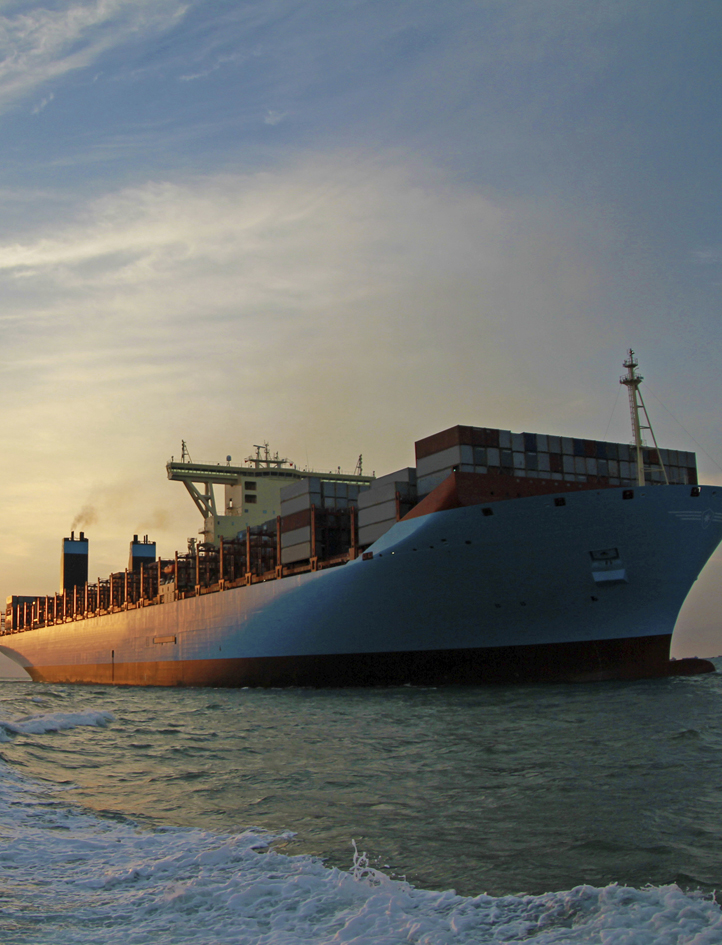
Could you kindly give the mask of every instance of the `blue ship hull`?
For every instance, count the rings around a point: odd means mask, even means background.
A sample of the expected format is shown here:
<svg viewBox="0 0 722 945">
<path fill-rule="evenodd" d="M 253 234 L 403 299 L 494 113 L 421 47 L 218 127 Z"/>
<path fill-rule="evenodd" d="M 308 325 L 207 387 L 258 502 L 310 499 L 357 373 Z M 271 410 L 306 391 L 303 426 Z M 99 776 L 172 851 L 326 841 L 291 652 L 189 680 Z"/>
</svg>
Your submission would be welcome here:
<svg viewBox="0 0 722 945">
<path fill-rule="evenodd" d="M 0 651 L 24 667 L 37 681 L 162 685 L 349 685 L 617 678 L 663 675 L 683 666 L 669 662 L 669 646 L 677 615 L 691 587 L 722 538 L 722 489 L 676 485 L 535 496 L 438 512 L 398 522 L 361 558 L 341 566 L 165 603 L 151 604 L 3 636 Z"/>
</svg>

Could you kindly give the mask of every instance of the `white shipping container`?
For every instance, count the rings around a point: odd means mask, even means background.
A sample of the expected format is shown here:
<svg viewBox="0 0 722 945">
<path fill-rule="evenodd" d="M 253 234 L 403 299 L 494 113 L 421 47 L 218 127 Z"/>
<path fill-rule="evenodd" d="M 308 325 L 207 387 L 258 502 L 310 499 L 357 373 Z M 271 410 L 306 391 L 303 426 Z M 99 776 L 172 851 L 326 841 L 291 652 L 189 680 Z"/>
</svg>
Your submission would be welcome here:
<svg viewBox="0 0 722 945">
<path fill-rule="evenodd" d="M 562 458 L 563 466 L 563 470 L 565 475 L 574 474 L 574 457 L 570 455 L 564 454 Z"/>
<path fill-rule="evenodd" d="M 587 475 L 591 475 L 596 476 L 598 473 L 598 464 L 597 459 L 588 457 L 585 460 L 585 471 Z"/>
<path fill-rule="evenodd" d="M 512 435 L 510 431 L 504 430 L 499 430 L 499 445 L 501 449 L 512 449 Z"/>
<path fill-rule="evenodd" d="M 385 534 L 395 523 L 394 519 L 367 526 L 363 529 L 359 528 L 359 544 L 362 546 L 367 546 L 372 544 Z"/>
<path fill-rule="evenodd" d="M 286 565 L 309 559 L 311 554 L 311 547 L 310 542 L 304 542 L 287 547 L 282 548 L 281 556 L 282 564 Z"/>
<path fill-rule="evenodd" d="M 416 489 L 407 482 L 386 482 L 381 486 L 377 486 L 375 482 L 373 487 L 367 491 L 360 494 L 358 500 L 358 506 L 359 510 L 391 500 L 395 499 L 397 490 L 403 500 L 408 501 L 415 499 Z"/>
<path fill-rule="evenodd" d="M 281 502 L 292 499 L 298 496 L 312 494 L 320 496 L 321 492 L 321 483 L 319 478 L 315 477 L 308 477 L 284 487 L 280 490 L 280 494 Z"/>
<path fill-rule="evenodd" d="M 420 476 L 417 480 L 418 496 L 422 497 L 428 494 L 433 490 L 450 475 L 451 471 L 450 469 L 438 471 L 423 477 Z"/>
<path fill-rule="evenodd" d="M 573 456 L 574 452 L 573 447 L 573 440 L 568 437 L 561 437 L 561 449 L 562 453 L 566 455 Z"/>
<path fill-rule="evenodd" d="M 312 504 L 317 508 L 322 508 L 322 501 L 320 493 L 316 494 L 301 495 L 287 501 L 282 501 L 281 506 L 281 513 L 282 517 L 288 516 L 303 510 L 310 509 Z"/>
<path fill-rule="evenodd" d="M 301 542 L 310 541 L 311 535 L 311 529 L 309 525 L 282 533 L 281 538 L 281 544 L 282 548 L 295 545 Z"/>
<path fill-rule="evenodd" d="M 500 467 L 500 452 L 499 448 L 489 447 L 487 450 L 487 462 L 488 466 L 496 467 Z"/>
<path fill-rule="evenodd" d="M 417 467 L 417 477 L 427 476 L 439 470 L 452 467 L 462 462 L 461 446 L 457 445 L 418 460 Z"/>
<path fill-rule="evenodd" d="M 543 452 L 538 454 L 538 469 L 543 472 L 548 472 L 550 469 L 550 464 L 549 457 L 548 453 Z"/>
<path fill-rule="evenodd" d="M 359 510 L 358 517 L 359 528 L 389 520 L 396 520 L 396 502 L 393 500 L 364 509 Z"/>
<path fill-rule="evenodd" d="M 521 469 L 526 469 L 525 454 L 522 452 L 513 452 L 513 464 L 515 471 Z"/>
<path fill-rule="evenodd" d="M 574 463 L 574 470 L 577 475 L 586 475 L 586 462 L 585 457 L 576 456 L 573 457 Z"/>
<path fill-rule="evenodd" d="M 415 467 L 406 467 L 391 473 L 387 474 L 381 477 L 376 478 L 371 485 L 374 488 L 390 483 L 404 482 L 412 485 L 416 483 L 417 471 Z"/>
</svg>

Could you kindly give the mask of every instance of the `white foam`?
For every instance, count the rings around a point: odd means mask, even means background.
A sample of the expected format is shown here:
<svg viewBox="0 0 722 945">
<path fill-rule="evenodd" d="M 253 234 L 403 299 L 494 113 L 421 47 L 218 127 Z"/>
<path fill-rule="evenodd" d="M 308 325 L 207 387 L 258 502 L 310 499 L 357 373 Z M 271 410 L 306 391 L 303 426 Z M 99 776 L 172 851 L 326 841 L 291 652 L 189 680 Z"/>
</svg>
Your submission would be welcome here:
<svg viewBox="0 0 722 945">
<path fill-rule="evenodd" d="M 10 734 L 42 734 L 67 730 L 83 726 L 105 726 L 115 718 L 112 713 L 105 711 L 91 711 L 79 713 L 55 713 L 24 716 L 11 721 L 0 719 L 0 741 L 7 741 Z"/>
<path fill-rule="evenodd" d="M 368 945 L 510 945 L 523 942 L 544 945 L 718 945 L 722 940 L 722 913 L 713 898 L 686 894 L 674 885 L 636 889 L 612 885 L 601 888 L 583 886 L 539 896 L 467 897 L 415 888 L 370 867 L 366 854 L 349 849 L 349 870 L 330 868 L 310 856 L 290 856 L 268 847 L 273 838 L 254 829 L 222 836 L 203 831 L 174 828 L 142 829 L 128 820 L 102 816 L 66 802 L 56 787 L 31 781 L 0 762 L 0 870 L 3 876 L 0 940 L 4 945 L 148 945 L 166 941 L 178 945 Z M 15 735 L 60 731 L 82 725 L 105 725 L 113 718 L 109 711 L 26 716 L 1 725 Z"/>
<path fill-rule="evenodd" d="M 332 942 L 347 945 L 473 945 L 526 942 L 544 945 L 599 943 L 606 945 L 717 945 L 722 939 L 722 914 L 715 901 L 684 893 L 675 886 L 642 889 L 580 886 L 570 891 L 539 896 L 469 897 L 417 889 L 369 867 L 363 854 L 356 854 L 348 871 L 325 867 L 319 860 L 306 856 L 289 856 L 267 848 L 270 838 L 252 830 L 228 837 L 196 830 L 166 829 L 144 832 L 131 823 L 103 819 L 83 809 L 57 805 L 55 792 L 11 774 L 3 783 L 5 835 L 0 846 L 0 866 L 4 874 L 3 907 L 0 917 L 0 939 L 4 944 L 61 945 L 92 943 L 139 945 L 161 941 L 182 945 L 319 945 Z"/>
</svg>

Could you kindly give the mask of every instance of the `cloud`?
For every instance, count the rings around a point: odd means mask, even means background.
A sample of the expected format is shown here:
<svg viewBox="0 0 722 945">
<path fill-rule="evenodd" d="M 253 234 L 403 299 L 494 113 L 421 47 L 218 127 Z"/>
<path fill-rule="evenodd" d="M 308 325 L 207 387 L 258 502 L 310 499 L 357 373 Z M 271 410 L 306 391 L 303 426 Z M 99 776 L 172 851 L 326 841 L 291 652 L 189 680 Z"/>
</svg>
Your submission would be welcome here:
<svg viewBox="0 0 722 945">
<path fill-rule="evenodd" d="M 278 124 L 284 120 L 287 116 L 287 114 L 283 112 L 278 112 L 274 110 L 269 110 L 264 118 L 264 123 L 273 126 Z"/>
<path fill-rule="evenodd" d="M 5 110 L 41 86 L 70 72 L 91 66 L 103 52 L 137 37 L 169 28 L 184 12 L 187 6 L 177 0 L 152 0 L 139 4 L 133 0 L 77 0 L 55 9 L 20 3 L 16 14 L 0 16 L 0 110 Z M 52 96 L 44 100 L 45 105 Z"/>
<path fill-rule="evenodd" d="M 315 462 L 352 465 L 369 436 L 380 453 L 399 456 L 398 432 L 414 421 L 419 436 L 447 422 L 471 422 L 484 404 L 485 422 L 509 423 L 515 399 L 528 422 L 527 387 L 548 386 L 542 357 L 561 344 L 587 348 L 598 329 L 592 316 L 604 259 L 600 249 L 559 211 L 500 204 L 426 166 L 355 152 L 313 157 L 273 173 L 220 174 L 125 189 L 77 209 L 73 220 L 43 226 L 36 237 L 0 243 L 0 284 L 5 300 L 3 312 L 5 370 L 0 382 L 19 432 L 42 417 L 43 447 L 91 429 L 98 449 L 148 452 L 142 439 L 149 424 L 165 431 L 166 452 L 184 436 L 221 455 L 246 450 L 253 437 L 289 437 L 277 447 L 302 459 L 309 438 L 317 444 Z M 584 359 L 568 375 L 584 384 Z M 353 456 L 338 456 L 339 437 Z M 385 432 L 376 431 L 379 416 L 385 416 Z"/>
<path fill-rule="evenodd" d="M 32 114 L 36 115 L 43 111 L 47 106 L 55 98 L 54 93 L 50 93 L 50 94 L 43 98 L 39 104 L 35 106 L 32 110 Z"/>
<path fill-rule="evenodd" d="M 225 66 L 230 65 L 237 65 L 243 62 L 247 59 L 246 55 L 239 53 L 232 53 L 234 54 L 217 55 L 214 62 L 206 68 L 193 73 L 184 74 L 179 76 L 179 81 L 188 82 L 206 78 Z"/>
<path fill-rule="evenodd" d="M 698 249 L 692 252 L 692 261 L 700 265 L 718 265 L 722 260 L 722 247 L 718 246 L 711 246 Z"/>
<path fill-rule="evenodd" d="M 3 343 L 0 392 L 4 405 L 4 438 L 14 448 L 0 456 L 0 470 L 7 481 L 26 471 L 4 519 L 6 546 L 14 549 L 5 580 L 20 571 L 46 534 L 63 534 L 78 510 L 94 510 L 93 553 L 111 568 L 126 555 L 128 535 L 144 531 L 166 537 L 168 555 L 198 529 L 201 519 L 180 486 L 165 479 L 164 464 L 186 438 L 194 457 L 207 463 L 247 454 L 252 443 L 267 440 L 292 461 L 317 468 L 353 468 L 358 454 L 378 473 L 412 463 L 414 439 L 459 422 L 559 432 L 588 407 L 578 393 L 589 386 L 584 351 L 609 330 L 592 319 L 603 261 L 596 222 L 584 234 L 558 210 L 499 203 L 432 167 L 387 155 L 355 151 L 313 156 L 270 173 L 209 175 L 126 188 L 74 209 L 53 207 L 54 217 L 21 240 L 0 240 Z M 549 360 L 565 350 L 565 389 L 549 374 Z M 48 557 L 47 574 L 57 568 L 54 553 Z"/>
</svg>

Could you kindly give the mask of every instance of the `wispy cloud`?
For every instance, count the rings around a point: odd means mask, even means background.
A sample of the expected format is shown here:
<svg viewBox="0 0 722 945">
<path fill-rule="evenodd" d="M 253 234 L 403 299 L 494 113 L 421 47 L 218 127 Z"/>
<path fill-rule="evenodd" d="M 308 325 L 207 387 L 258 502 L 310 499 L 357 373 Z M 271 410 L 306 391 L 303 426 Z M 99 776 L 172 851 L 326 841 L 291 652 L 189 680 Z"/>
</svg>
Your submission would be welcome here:
<svg viewBox="0 0 722 945">
<path fill-rule="evenodd" d="M 240 53 L 233 53 L 235 54 L 218 55 L 213 63 L 208 67 L 196 72 L 184 74 L 179 77 L 179 81 L 188 82 L 206 78 L 225 66 L 237 64 L 244 61 L 248 57 Z"/>
<path fill-rule="evenodd" d="M 273 126 L 278 124 L 284 120 L 287 116 L 287 113 L 273 110 L 269 110 L 264 117 L 264 123 Z"/>
<path fill-rule="evenodd" d="M 49 82 L 75 70 L 91 66 L 105 50 L 141 35 L 169 28 L 188 7 L 179 0 L 150 0 L 141 4 L 131 0 L 76 0 L 56 8 L 40 7 L 34 4 L 14 4 L 16 12 L 0 16 L 0 110 L 5 110 L 17 101 Z"/>
<path fill-rule="evenodd" d="M 722 246 L 706 246 L 693 251 L 691 255 L 693 262 L 703 266 L 718 265 L 722 260 Z"/>
<path fill-rule="evenodd" d="M 52 345 L 54 356 L 43 360 L 43 374 L 31 382 L 41 398 L 56 384 L 93 389 L 96 402 L 105 388 L 111 401 L 125 378 L 131 400 L 140 403 L 172 374 L 177 396 L 196 395 L 212 371 L 214 390 L 201 393 L 204 404 L 230 392 L 250 400 L 271 366 L 284 381 L 273 386 L 253 412 L 270 424 L 293 389 L 294 410 L 307 404 L 309 423 L 318 427 L 312 405 L 322 389 L 366 423 L 397 385 L 408 391 L 410 400 L 400 413 L 437 410 L 428 383 L 449 371 L 470 396 L 492 396 L 520 333 L 545 345 L 573 338 L 596 291 L 596 265 L 565 218 L 519 206 L 501 206 L 425 167 L 378 163 L 377 157 L 347 154 L 313 159 L 282 172 L 247 175 L 213 175 L 183 182 L 154 183 L 110 195 L 80 210 L 75 220 L 23 242 L 0 242 L 0 282 L 7 299 L 3 315 L 8 333 L 6 349 L 16 363 L 37 364 L 36 339 Z M 309 373 L 304 350 L 311 356 L 315 369 Z M 375 390 L 357 402 L 358 390 Z"/>
<path fill-rule="evenodd" d="M 362 450 L 371 468 L 410 463 L 413 438 L 457 422 L 483 421 L 513 424 L 515 410 L 528 421 L 529 404 L 517 357 L 524 346 L 587 343 L 589 334 L 574 342 L 596 283 L 595 263 L 579 252 L 577 236 L 561 216 L 498 204 L 427 167 L 355 152 L 313 157 L 274 173 L 210 175 L 182 181 L 151 183 L 110 194 L 30 238 L 0 242 L 0 289 L 3 293 L 3 370 L 0 374 L 5 436 L 16 448 L 0 458 L 0 473 L 21 464 L 30 470 L 28 488 L 13 498 L 4 529 L 22 532 L 40 493 L 46 513 L 32 527 L 59 534 L 85 505 L 100 508 L 98 497 L 114 493 L 116 481 L 133 483 L 128 506 L 107 501 L 95 528 L 121 545 L 140 521 L 162 523 L 153 511 L 185 498 L 164 481 L 162 465 L 184 437 L 204 459 L 243 454 L 262 435 L 293 458 L 326 468 L 352 464 Z M 182 543 L 187 527 L 175 515 L 170 518 L 182 532 L 168 539 Z M 47 457 L 58 455 L 51 479 L 43 472 Z M 197 528 L 189 502 L 188 519 Z"/>
<path fill-rule="evenodd" d="M 32 114 L 36 115 L 43 111 L 54 99 L 54 93 L 51 93 L 42 99 L 37 105 L 32 108 Z"/>
</svg>

